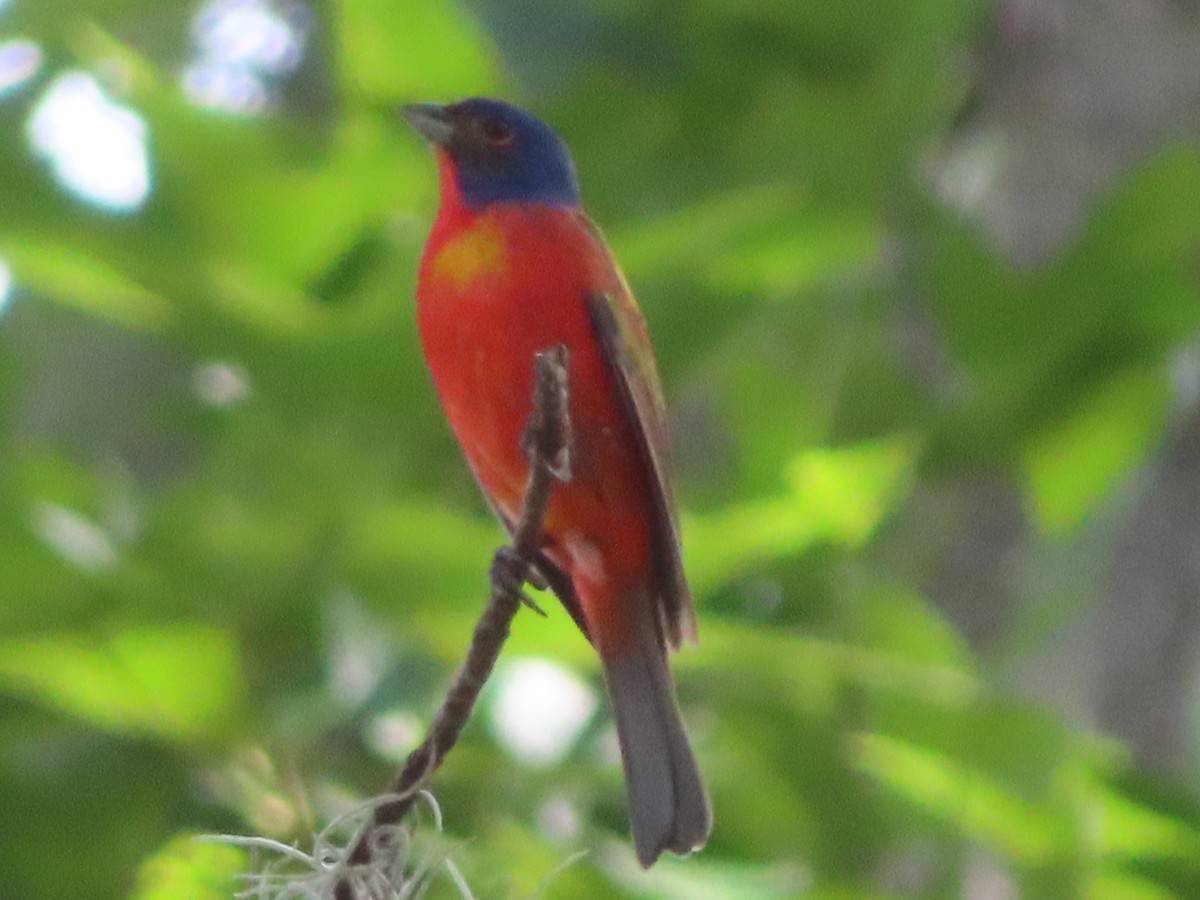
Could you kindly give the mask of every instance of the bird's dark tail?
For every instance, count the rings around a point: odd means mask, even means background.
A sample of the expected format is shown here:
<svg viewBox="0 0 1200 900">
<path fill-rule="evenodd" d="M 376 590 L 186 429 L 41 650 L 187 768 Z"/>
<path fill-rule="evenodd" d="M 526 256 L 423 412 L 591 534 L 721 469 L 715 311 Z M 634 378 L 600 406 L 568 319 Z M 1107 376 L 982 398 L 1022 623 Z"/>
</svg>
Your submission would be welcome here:
<svg viewBox="0 0 1200 900">
<path fill-rule="evenodd" d="M 712 828 L 712 816 L 708 798 L 681 719 L 663 647 L 648 599 L 640 605 L 635 642 L 618 653 L 602 653 L 605 677 L 616 723 L 628 791 L 631 827 L 638 858 L 643 867 L 651 866 L 665 849 L 683 855 L 703 847 Z"/>
</svg>

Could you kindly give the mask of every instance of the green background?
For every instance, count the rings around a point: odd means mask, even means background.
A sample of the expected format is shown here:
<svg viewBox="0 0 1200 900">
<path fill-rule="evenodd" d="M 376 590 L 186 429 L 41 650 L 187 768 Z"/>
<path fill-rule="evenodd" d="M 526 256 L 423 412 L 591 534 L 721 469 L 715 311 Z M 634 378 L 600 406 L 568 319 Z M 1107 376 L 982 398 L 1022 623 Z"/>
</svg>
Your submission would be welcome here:
<svg viewBox="0 0 1200 900">
<path fill-rule="evenodd" d="M 445 831 L 421 820 L 409 873 L 428 865 L 431 896 L 459 896 L 441 860 L 448 853 L 477 897 L 1200 897 L 1200 818 L 1191 728 L 1164 764 L 1057 686 L 1100 683 L 1112 644 L 1062 650 L 1103 608 L 1119 536 L 1137 527 L 1137 499 L 1195 401 L 1182 377 L 1200 334 L 1200 143 L 1150 140 L 1072 216 L 1069 236 L 1019 265 L 986 228 L 987 199 L 948 189 L 980 133 L 984 161 L 1024 138 L 980 129 L 1006 67 L 1003 6 L 945 0 L 804 3 L 594 0 L 576 4 L 367 0 L 285 7 L 309 12 L 304 60 L 269 82 L 274 101 L 256 115 L 200 108 L 179 87 L 198 6 L 171 0 L 12 1 L 0 10 L 0 37 L 36 40 L 45 58 L 35 77 L 0 96 L 0 251 L 15 285 L 0 319 L 0 898 L 226 897 L 249 855 L 190 839 L 197 833 L 255 834 L 308 846 L 315 829 L 382 787 L 443 693 L 486 595 L 489 556 L 500 539 L 442 421 L 417 347 L 412 296 L 416 261 L 437 200 L 430 154 L 389 112 L 398 103 L 488 93 L 524 103 L 556 127 L 573 149 L 588 210 L 608 235 L 649 320 L 674 418 L 687 569 L 698 601 L 701 643 L 675 657 L 680 697 L 713 798 L 717 828 L 702 855 L 638 871 L 625 835 L 624 792 L 601 708 L 558 760 L 539 767 L 506 753 L 485 722 L 495 691 L 433 782 Z M 137 210 L 109 212 L 68 192 L 30 148 L 25 124 L 47 85 L 68 69 L 89 72 L 146 123 L 152 192 Z M 599 689 L 596 662 L 557 606 L 546 621 L 521 613 L 503 660 L 549 659 Z M 1138 704 L 1159 699 L 1153 659 Z M 569 829 L 544 828 L 548 810 L 567 810 Z"/>
</svg>

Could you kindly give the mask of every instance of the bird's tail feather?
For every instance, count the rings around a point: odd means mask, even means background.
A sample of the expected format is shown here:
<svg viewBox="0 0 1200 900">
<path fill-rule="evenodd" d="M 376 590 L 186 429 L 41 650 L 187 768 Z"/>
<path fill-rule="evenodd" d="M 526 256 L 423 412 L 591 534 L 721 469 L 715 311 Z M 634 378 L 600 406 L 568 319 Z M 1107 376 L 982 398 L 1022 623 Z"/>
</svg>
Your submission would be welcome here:
<svg viewBox="0 0 1200 900">
<path fill-rule="evenodd" d="M 639 861 L 645 868 L 653 864 L 664 850 L 684 855 L 702 847 L 713 827 L 709 801 L 676 704 L 673 684 L 667 667 L 666 652 L 658 636 L 649 601 L 641 606 L 635 642 L 618 653 L 602 653 L 607 686 L 614 712 L 628 790 L 631 827 Z"/>
</svg>

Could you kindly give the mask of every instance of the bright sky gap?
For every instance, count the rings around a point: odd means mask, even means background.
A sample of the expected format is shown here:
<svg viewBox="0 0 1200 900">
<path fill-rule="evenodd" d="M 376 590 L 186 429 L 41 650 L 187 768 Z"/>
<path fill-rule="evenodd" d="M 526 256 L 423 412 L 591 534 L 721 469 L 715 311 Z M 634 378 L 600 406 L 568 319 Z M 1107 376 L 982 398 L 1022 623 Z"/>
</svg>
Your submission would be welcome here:
<svg viewBox="0 0 1200 900">
<path fill-rule="evenodd" d="M 0 41 L 0 99 L 13 92 L 29 81 L 41 69 L 43 58 L 41 47 L 34 41 L 22 38 Z"/>
<path fill-rule="evenodd" d="M 13 295 L 13 280 L 10 269 L 4 260 L 0 258 L 0 314 L 1 316 L 10 303 Z"/>
<path fill-rule="evenodd" d="M 81 199 L 93 205 L 116 212 L 131 212 L 139 208 L 149 196 L 151 187 L 146 124 L 138 114 L 110 99 L 96 79 L 86 72 L 75 70 L 59 75 L 47 87 L 29 119 L 27 133 L 34 151 L 47 162 L 60 184 Z"/>
</svg>

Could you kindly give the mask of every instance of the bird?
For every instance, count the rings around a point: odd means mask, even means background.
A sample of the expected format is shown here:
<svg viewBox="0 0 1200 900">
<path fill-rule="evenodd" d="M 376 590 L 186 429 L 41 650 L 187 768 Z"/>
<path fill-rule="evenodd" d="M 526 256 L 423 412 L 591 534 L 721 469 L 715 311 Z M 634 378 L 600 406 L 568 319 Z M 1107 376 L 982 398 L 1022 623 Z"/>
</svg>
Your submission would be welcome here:
<svg viewBox="0 0 1200 900">
<path fill-rule="evenodd" d="M 416 306 L 419 337 L 445 416 L 486 499 L 510 534 L 519 516 L 530 465 L 522 452 L 523 428 L 532 410 L 534 353 L 561 343 L 569 353 L 570 480 L 554 486 L 542 525 L 544 541 L 533 575 L 553 590 L 598 653 L 614 717 L 628 794 L 630 827 L 638 860 L 647 869 L 666 851 L 686 856 L 706 844 L 713 822 L 709 798 L 679 712 L 667 652 L 696 639 L 695 615 L 682 563 L 676 508 L 667 469 L 669 447 L 663 392 L 644 318 L 601 233 L 583 211 L 576 171 L 567 147 L 554 130 L 531 113 L 503 100 L 475 97 L 448 104 L 416 103 L 401 108 L 409 124 L 432 146 L 439 174 L 439 206 L 417 270 Z"/>
</svg>

